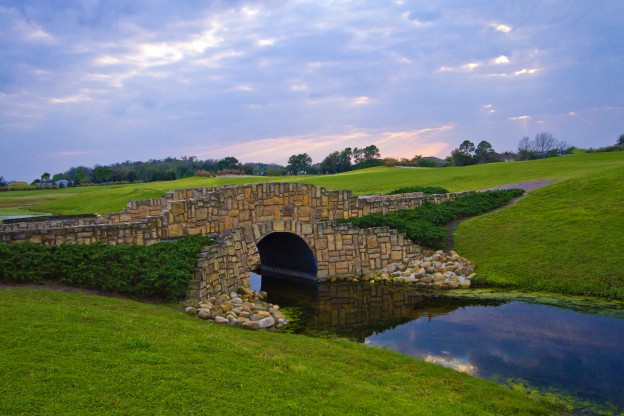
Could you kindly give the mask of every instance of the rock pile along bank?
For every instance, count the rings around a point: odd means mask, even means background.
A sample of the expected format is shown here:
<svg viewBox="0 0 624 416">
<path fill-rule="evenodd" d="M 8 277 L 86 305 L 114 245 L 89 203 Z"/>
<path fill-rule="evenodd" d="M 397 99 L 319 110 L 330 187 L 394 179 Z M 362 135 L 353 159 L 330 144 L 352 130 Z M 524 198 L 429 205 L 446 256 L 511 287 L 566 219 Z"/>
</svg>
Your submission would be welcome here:
<svg viewBox="0 0 624 416">
<path fill-rule="evenodd" d="M 424 250 L 412 257 L 393 263 L 378 271 L 366 274 L 360 277 L 340 277 L 330 278 L 329 282 L 340 281 L 360 281 L 384 284 L 404 284 L 424 288 L 454 289 L 459 288 L 470 288 L 471 280 L 476 276 L 474 263 L 462 258 L 454 250 L 447 253 L 443 251 Z"/>
<path fill-rule="evenodd" d="M 243 287 L 239 289 L 239 293 L 233 292 L 230 295 L 224 294 L 218 297 L 212 297 L 207 300 L 185 308 L 186 313 L 193 316 L 220 324 L 225 324 L 242 327 L 248 329 L 265 329 L 274 328 L 279 329 L 284 327 L 288 322 L 280 311 L 278 305 L 274 305 L 265 301 L 267 294 L 264 292 L 258 292 Z"/>
</svg>

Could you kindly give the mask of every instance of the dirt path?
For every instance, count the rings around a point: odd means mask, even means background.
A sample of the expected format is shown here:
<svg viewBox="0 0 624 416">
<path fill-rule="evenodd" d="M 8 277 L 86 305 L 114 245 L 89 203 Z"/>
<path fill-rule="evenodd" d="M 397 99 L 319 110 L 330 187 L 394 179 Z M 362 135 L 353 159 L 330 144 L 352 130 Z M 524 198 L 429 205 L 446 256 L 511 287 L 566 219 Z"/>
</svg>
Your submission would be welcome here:
<svg viewBox="0 0 624 416">
<path fill-rule="evenodd" d="M 554 180 L 539 180 L 541 181 L 525 182 L 508 184 L 481 190 L 482 191 L 512 189 L 517 188 L 522 189 L 528 192 L 541 187 L 549 185 L 555 182 Z M 454 237 L 453 233 L 461 222 L 477 217 L 478 215 L 453 221 L 446 225 L 447 231 L 447 236 L 445 242 L 445 248 L 447 252 L 454 249 Z M 517 202 L 526 196 L 526 194 L 524 195 L 513 199 L 504 206 L 488 212 L 493 212 L 507 207 Z"/>
<path fill-rule="evenodd" d="M 481 191 L 496 190 L 500 190 L 518 188 L 528 191 L 542 187 L 551 184 L 555 182 L 554 180 L 539 180 L 541 181 L 525 182 L 515 183 L 498 186 L 481 190 Z"/>
</svg>

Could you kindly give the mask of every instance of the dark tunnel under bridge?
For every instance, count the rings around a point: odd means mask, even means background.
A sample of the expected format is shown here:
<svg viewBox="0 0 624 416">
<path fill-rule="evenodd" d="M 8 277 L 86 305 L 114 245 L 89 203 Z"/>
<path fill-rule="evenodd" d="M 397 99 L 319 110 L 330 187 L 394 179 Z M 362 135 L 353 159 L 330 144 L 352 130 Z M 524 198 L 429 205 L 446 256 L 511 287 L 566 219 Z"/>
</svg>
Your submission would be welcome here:
<svg viewBox="0 0 624 416">
<path fill-rule="evenodd" d="M 261 273 L 264 275 L 276 275 L 294 277 L 316 281 L 318 268 L 315 256 L 308 244 L 299 236 L 293 233 L 287 232 L 273 232 L 262 238 L 257 244 L 261 265 Z"/>
</svg>

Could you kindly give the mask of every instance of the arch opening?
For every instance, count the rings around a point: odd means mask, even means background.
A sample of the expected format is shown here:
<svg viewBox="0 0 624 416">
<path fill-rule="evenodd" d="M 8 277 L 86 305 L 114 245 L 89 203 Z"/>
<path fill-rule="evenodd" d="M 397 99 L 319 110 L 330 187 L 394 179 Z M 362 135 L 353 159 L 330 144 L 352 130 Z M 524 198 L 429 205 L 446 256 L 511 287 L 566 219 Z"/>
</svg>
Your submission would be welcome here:
<svg viewBox="0 0 624 416">
<path fill-rule="evenodd" d="M 260 256 L 260 270 L 263 275 L 283 275 L 301 278 L 309 280 L 316 280 L 318 268 L 316 259 L 312 251 L 306 242 L 299 236 L 293 233 L 287 232 L 273 232 L 262 238 L 257 244 L 258 251 Z"/>
</svg>

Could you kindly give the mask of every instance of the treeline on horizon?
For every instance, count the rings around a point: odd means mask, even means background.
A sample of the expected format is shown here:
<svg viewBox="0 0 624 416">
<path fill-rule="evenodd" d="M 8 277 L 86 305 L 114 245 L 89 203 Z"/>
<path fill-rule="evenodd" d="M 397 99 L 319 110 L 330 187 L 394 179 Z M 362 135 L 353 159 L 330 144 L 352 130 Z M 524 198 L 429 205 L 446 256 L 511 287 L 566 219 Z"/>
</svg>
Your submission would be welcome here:
<svg viewBox="0 0 624 416">
<path fill-rule="evenodd" d="M 196 176 L 213 177 L 223 175 L 252 175 L 267 176 L 332 174 L 378 166 L 443 167 L 520 160 L 526 160 L 558 156 L 571 153 L 577 148 L 568 145 L 565 141 L 559 141 L 549 132 L 537 133 L 534 139 L 523 137 L 518 144 L 517 153 L 511 152 L 498 153 L 488 141 L 483 140 L 476 145 L 469 140 L 465 140 L 444 159 L 417 155 L 410 159 L 381 158 L 380 151 L 374 144 L 361 148 L 348 148 L 332 152 L 319 163 L 313 164 L 310 156 L 306 153 L 289 156 L 287 165 L 260 163 L 242 163 L 232 156 L 221 159 L 212 159 L 200 160 L 195 156 L 168 157 L 163 159 L 151 159 L 145 162 L 139 161 L 128 161 L 108 165 L 82 166 L 73 167 L 64 172 L 51 175 L 46 172 L 30 184 L 40 188 L 57 187 L 57 182 L 64 180 L 68 182 L 59 186 L 72 186 L 90 184 L 168 181 Z M 596 149 L 587 149 L 586 152 L 619 151 L 624 150 L 624 133 L 618 137 L 614 146 Z M 0 176 L 0 190 L 9 190 L 9 185 Z"/>
<path fill-rule="evenodd" d="M 93 168 L 85 166 L 73 167 L 64 172 L 51 175 L 46 172 L 40 178 L 33 181 L 32 185 L 44 186 L 48 184 L 52 186 L 58 181 L 64 180 L 68 181 L 68 186 L 89 184 L 167 181 L 197 176 L 212 177 L 227 175 L 247 175 L 270 176 L 341 173 L 346 171 L 384 165 L 377 148 L 374 144 L 361 149 L 349 148 L 331 153 L 320 163 L 313 166 L 311 157 L 305 153 L 291 156 L 287 167 L 278 164 L 256 163 L 240 163 L 237 158 L 231 156 L 220 159 L 213 159 L 201 160 L 194 156 L 170 157 L 163 159 L 151 159 L 145 162 L 139 161 L 135 162 L 129 161 L 107 165 L 97 165 Z"/>
</svg>

